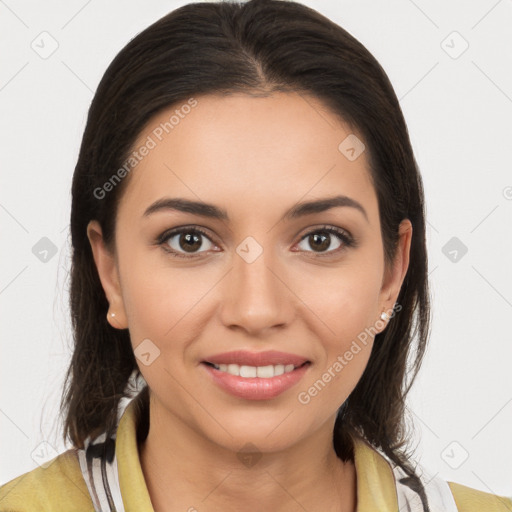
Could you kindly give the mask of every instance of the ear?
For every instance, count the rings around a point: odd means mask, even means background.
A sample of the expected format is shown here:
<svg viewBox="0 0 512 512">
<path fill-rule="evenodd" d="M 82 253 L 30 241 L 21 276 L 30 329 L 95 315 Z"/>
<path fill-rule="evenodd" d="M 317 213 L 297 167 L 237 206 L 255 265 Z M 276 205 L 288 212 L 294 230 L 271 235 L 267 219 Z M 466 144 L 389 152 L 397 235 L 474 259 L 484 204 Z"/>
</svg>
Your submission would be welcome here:
<svg viewBox="0 0 512 512">
<path fill-rule="evenodd" d="M 122 297 L 119 276 L 115 254 L 106 247 L 104 241 L 100 224 L 95 220 L 91 220 L 87 227 L 87 234 L 92 250 L 94 259 L 103 289 L 110 305 L 107 315 L 107 320 L 112 327 L 119 329 L 126 329 L 128 326 L 124 304 Z"/>
<path fill-rule="evenodd" d="M 380 296 L 380 311 L 386 312 L 390 316 L 393 312 L 393 308 L 397 299 L 404 279 L 408 269 L 410 248 L 412 237 L 412 225 L 409 219 L 405 219 L 400 223 L 399 230 L 399 238 L 395 256 L 392 266 L 386 269 L 382 285 Z"/>
</svg>

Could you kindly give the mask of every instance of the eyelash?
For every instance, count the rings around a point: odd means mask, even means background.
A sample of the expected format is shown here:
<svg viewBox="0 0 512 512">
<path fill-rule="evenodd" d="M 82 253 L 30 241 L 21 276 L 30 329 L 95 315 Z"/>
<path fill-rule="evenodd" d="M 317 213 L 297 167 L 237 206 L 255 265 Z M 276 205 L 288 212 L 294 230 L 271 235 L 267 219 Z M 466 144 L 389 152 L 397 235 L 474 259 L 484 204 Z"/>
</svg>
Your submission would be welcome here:
<svg viewBox="0 0 512 512">
<path fill-rule="evenodd" d="M 199 234 L 207 238 L 210 242 L 214 243 L 205 231 L 198 227 L 186 226 L 166 231 L 157 238 L 156 243 L 161 246 L 163 250 L 173 257 L 188 259 L 196 258 L 199 253 L 185 255 L 174 250 L 167 245 L 167 241 L 174 236 L 184 233 L 188 233 Z M 316 253 L 317 257 L 326 257 L 357 246 L 355 239 L 350 234 L 344 230 L 330 226 L 322 226 L 324 227 L 315 229 L 307 233 L 300 239 L 299 243 L 308 237 L 313 234 L 321 233 L 323 234 L 328 233 L 336 236 L 341 241 L 343 245 L 335 250 L 322 253 Z M 307 252 L 316 252 L 314 251 L 304 251 Z"/>
</svg>

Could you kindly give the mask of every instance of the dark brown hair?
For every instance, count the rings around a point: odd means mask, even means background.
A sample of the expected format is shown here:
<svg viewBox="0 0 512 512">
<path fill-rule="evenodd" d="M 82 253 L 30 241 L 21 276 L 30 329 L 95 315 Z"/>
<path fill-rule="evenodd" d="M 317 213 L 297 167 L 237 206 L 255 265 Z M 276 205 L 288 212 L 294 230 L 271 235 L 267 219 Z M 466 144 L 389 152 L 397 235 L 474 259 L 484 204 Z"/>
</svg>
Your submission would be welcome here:
<svg viewBox="0 0 512 512">
<path fill-rule="evenodd" d="M 195 96 L 239 92 L 255 95 L 268 95 L 275 91 L 293 91 L 316 98 L 362 135 L 369 156 L 370 174 L 377 194 L 386 264 L 392 262 L 397 244 L 399 223 L 409 218 L 413 227 L 409 267 L 397 301 L 402 309 L 376 338 L 368 364 L 358 384 L 339 410 L 333 434 L 333 444 L 338 456 L 345 461 L 353 457 L 352 437 L 360 436 L 379 449 L 415 479 L 407 449 L 408 439 L 405 398 L 420 367 L 428 336 L 430 315 L 423 189 L 401 108 L 387 75 L 367 49 L 345 30 L 314 10 L 295 2 L 274 0 L 252 0 L 245 3 L 223 2 L 191 3 L 173 11 L 140 33 L 123 48 L 107 69 L 92 101 L 73 179 L 71 218 L 72 256 L 70 301 L 75 345 L 62 398 L 61 411 L 65 418 L 63 438 L 81 448 L 85 439 L 106 431 L 110 436 L 116 429 L 116 410 L 131 373 L 138 370 L 127 330 L 112 329 L 106 319 L 109 304 L 101 285 L 86 232 L 90 219 L 99 220 L 107 244 L 114 250 L 114 235 L 117 206 L 127 179 L 99 199 L 95 193 L 123 165 L 143 127 L 160 111 Z"/>
</svg>

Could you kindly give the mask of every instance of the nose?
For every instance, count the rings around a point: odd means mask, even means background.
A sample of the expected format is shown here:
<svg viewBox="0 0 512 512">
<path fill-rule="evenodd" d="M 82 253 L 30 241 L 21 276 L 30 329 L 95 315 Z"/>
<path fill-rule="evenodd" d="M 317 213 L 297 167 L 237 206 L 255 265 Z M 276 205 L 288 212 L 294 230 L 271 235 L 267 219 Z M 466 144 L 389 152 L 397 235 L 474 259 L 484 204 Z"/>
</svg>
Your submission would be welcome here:
<svg viewBox="0 0 512 512">
<path fill-rule="evenodd" d="M 263 336 L 269 331 L 277 327 L 282 328 L 290 322 L 293 314 L 293 304 L 291 298 L 293 294 L 287 286 L 284 266 L 278 262 L 270 249 L 264 249 L 262 253 L 254 260 L 240 256 L 244 252 L 235 253 L 233 259 L 233 266 L 224 285 L 221 308 L 221 319 L 224 325 L 231 329 L 239 329 L 253 336 Z"/>
</svg>

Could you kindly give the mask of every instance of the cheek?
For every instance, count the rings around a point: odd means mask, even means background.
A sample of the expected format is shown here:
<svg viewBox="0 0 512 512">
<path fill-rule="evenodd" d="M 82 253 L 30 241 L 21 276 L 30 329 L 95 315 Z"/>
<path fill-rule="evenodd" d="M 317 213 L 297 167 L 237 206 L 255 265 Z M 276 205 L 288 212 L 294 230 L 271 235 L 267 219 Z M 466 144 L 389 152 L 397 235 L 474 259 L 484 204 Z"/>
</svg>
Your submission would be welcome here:
<svg viewBox="0 0 512 512">
<path fill-rule="evenodd" d="M 375 311 L 377 306 L 378 290 L 372 280 L 364 281 L 355 275 L 350 279 L 345 279 L 342 283 L 330 282 L 322 291 L 310 296 L 313 302 L 307 304 L 316 314 L 309 316 L 311 322 L 309 328 L 321 338 L 321 351 L 317 351 L 318 359 L 316 369 L 300 388 L 297 397 L 299 404 L 324 410 L 333 415 L 354 389 L 361 377 L 367 365 L 373 345 L 373 334 L 370 328 L 375 323 Z"/>
<path fill-rule="evenodd" d="M 186 362 L 190 341 L 198 338 L 204 325 L 204 320 L 200 317 L 201 311 L 202 299 L 213 286 L 212 276 L 195 274 L 163 265 L 161 260 L 153 260 L 152 266 L 147 259 L 131 257 L 129 270 L 123 281 L 123 299 L 128 320 L 131 343 L 137 360 L 137 364 L 144 378 L 152 390 L 175 389 L 175 402 L 185 408 L 176 382 L 186 382 L 188 368 Z M 147 267 L 153 269 L 149 273 Z"/>
<path fill-rule="evenodd" d="M 303 394 L 298 397 L 300 404 L 315 403 L 317 407 L 324 407 L 334 412 L 350 394 L 363 374 L 369 359 L 373 344 L 373 333 L 371 329 L 378 318 L 378 301 L 382 276 L 380 272 L 378 261 L 373 261 L 366 264 L 345 266 L 336 273 L 331 272 L 328 279 L 318 273 L 318 279 L 312 274 L 309 280 L 302 285 L 301 296 L 308 297 L 307 306 L 314 314 L 305 315 L 309 323 L 308 327 L 321 341 L 321 349 L 317 354 L 319 358 L 316 371 L 300 390 Z"/>
<path fill-rule="evenodd" d="M 156 248 L 149 251 L 131 252 L 120 264 L 123 299 L 133 345 L 136 346 L 143 339 L 147 338 L 156 340 L 161 349 L 175 349 L 175 342 L 171 345 L 168 340 L 179 339 L 178 333 L 188 332 L 186 339 L 193 339 L 195 331 L 201 328 L 201 322 L 198 316 L 201 302 L 219 279 L 210 273 L 201 272 L 200 268 L 190 269 L 172 267 L 166 263 L 166 256 L 161 254 L 161 249 Z"/>
<path fill-rule="evenodd" d="M 316 321 L 322 323 L 327 327 L 326 331 L 333 340 L 329 343 L 341 348 L 348 342 L 366 328 L 374 324 L 378 316 L 378 303 L 382 276 L 379 270 L 379 265 L 375 261 L 374 265 L 347 265 L 336 272 L 331 271 L 327 274 L 311 274 L 309 279 L 303 283 L 297 295 L 307 298 L 306 302 L 308 307 L 315 313 Z"/>
</svg>

